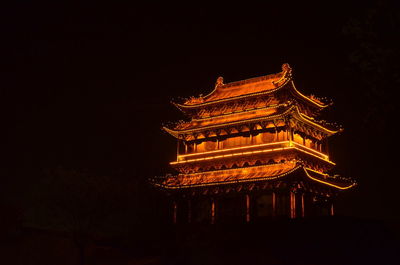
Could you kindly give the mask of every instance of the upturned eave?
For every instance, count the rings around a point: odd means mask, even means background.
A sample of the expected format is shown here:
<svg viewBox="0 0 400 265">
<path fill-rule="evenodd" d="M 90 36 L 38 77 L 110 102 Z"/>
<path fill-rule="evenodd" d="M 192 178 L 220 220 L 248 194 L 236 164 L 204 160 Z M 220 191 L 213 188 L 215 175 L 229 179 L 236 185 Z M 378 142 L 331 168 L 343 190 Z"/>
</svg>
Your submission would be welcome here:
<svg viewBox="0 0 400 265">
<path fill-rule="evenodd" d="M 253 183 L 269 181 L 275 181 L 289 176 L 298 172 L 302 174 L 295 174 L 296 178 L 300 178 L 301 175 L 304 176 L 301 178 L 338 190 L 347 190 L 352 188 L 357 185 L 355 181 L 348 179 L 340 181 L 328 174 L 311 169 L 306 167 L 300 163 L 292 162 L 285 162 L 285 163 L 235 169 L 216 170 L 214 171 L 188 174 L 180 174 L 176 176 L 169 176 L 159 181 L 154 183 L 154 185 L 166 189 L 174 190 L 204 187 L 209 186 L 228 185 L 246 183 Z"/>
<path fill-rule="evenodd" d="M 308 116 L 300 112 L 299 108 L 295 105 L 292 105 L 281 113 L 268 116 L 262 117 L 253 118 L 230 122 L 206 126 L 195 128 L 190 128 L 179 130 L 181 129 L 174 129 L 163 127 L 165 131 L 177 138 L 181 134 L 189 134 L 193 133 L 200 132 L 212 129 L 220 129 L 226 127 L 257 122 L 266 121 L 284 118 L 291 114 L 295 114 L 292 116 L 299 120 L 317 129 L 328 135 L 332 135 L 341 132 L 343 129 L 332 130 L 318 123 L 315 119 Z"/>
</svg>

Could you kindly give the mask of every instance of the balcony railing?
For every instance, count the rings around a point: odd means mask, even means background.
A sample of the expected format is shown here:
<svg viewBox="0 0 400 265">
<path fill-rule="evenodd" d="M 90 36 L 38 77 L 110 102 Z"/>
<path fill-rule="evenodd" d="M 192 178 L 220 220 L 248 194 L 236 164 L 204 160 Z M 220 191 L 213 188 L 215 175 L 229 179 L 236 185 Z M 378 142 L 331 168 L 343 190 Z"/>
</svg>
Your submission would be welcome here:
<svg viewBox="0 0 400 265">
<path fill-rule="evenodd" d="M 171 162 L 171 164 L 177 164 L 189 162 L 208 160 L 228 157 L 246 155 L 265 153 L 270 152 L 289 149 L 296 149 L 301 151 L 312 155 L 327 161 L 329 161 L 328 155 L 322 153 L 309 147 L 302 145 L 292 141 L 279 141 L 281 142 L 276 142 L 261 144 L 245 146 L 236 147 L 224 149 L 208 151 L 195 153 L 178 155 L 176 162 Z"/>
</svg>

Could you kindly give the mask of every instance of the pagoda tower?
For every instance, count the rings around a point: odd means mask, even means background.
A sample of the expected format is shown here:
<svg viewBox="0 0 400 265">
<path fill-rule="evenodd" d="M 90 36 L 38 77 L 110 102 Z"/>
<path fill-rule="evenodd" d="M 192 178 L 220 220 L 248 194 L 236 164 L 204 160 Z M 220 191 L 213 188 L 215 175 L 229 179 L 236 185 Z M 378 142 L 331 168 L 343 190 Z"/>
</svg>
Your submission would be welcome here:
<svg viewBox="0 0 400 265">
<path fill-rule="evenodd" d="M 339 191 L 349 189 L 357 184 L 352 179 L 328 174 L 336 164 L 329 159 L 327 138 L 343 130 L 339 127 L 317 120 L 320 111 L 331 105 L 313 96 L 305 96 L 297 90 L 293 81 L 292 70 L 288 64 L 282 64 L 282 72 L 225 84 L 222 76 L 217 79 L 214 90 L 206 96 L 192 97 L 181 103 L 172 103 L 191 119 L 187 121 L 181 121 L 172 126 L 162 128 L 177 139 L 177 160 L 169 163 L 177 173 L 152 180 L 154 185 L 167 192 L 171 197 L 171 218 L 174 223 L 183 223 L 254 222 L 271 218 L 296 218 L 334 214 L 333 201 Z"/>
</svg>

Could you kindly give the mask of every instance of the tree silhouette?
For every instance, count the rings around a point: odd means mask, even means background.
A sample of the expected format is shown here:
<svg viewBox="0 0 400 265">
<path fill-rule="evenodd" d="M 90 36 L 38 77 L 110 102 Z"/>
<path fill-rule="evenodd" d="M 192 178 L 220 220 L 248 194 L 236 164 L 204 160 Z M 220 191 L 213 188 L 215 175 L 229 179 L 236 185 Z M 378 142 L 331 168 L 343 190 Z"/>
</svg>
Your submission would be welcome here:
<svg viewBox="0 0 400 265">
<path fill-rule="evenodd" d="M 352 50 L 349 55 L 349 61 L 351 65 L 350 71 L 357 83 L 361 84 L 363 89 L 358 102 L 362 106 L 368 106 L 365 113 L 363 122 L 365 126 L 370 126 L 383 131 L 387 129 L 390 124 L 392 116 L 397 104 L 395 94 L 399 88 L 400 83 L 399 64 L 400 55 L 399 51 L 400 41 L 400 28 L 399 30 L 400 14 L 399 9 L 394 2 L 386 1 L 377 1 L 374 5 L 368 9 L 361 15 L 353 18 L 344 26 L 343 31 L 348 38 L 350 46 Z"/>
</svg>

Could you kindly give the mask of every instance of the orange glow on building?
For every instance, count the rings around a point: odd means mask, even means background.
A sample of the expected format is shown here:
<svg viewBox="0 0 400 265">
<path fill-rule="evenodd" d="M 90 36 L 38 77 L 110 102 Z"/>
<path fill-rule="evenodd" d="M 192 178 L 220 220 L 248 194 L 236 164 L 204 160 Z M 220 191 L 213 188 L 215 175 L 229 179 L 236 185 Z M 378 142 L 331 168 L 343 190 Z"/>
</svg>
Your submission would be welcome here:
<svg viewBox="0 0 400 265">
<path fill-rule="evenodd" d="M 317 119 L 319 111 L 330 105 L 315 97 L 304 95 L 295 87 L 291 67 L 287 64 L 283 64 L 281 73 L 273 74 L 225 84 L 222 77 L 218 78 L 213 90 L 207 96 L 191 97 L 183 103 L 173 103 L 191 119 L 187 121 L 182 121 L 172 126 L 163 129 L 177 139 L 177 160 L 169 163 L 178 173 L 153 180 L 154 185 L 163 189 L 175 198 L 173 209 L 174 222 L 180 222 L 178 212 L 182 209 L 187 209 L 187 222 L 195 222 L 195 216 L 205 216 L 197 213 L 202 207 L 209 216 L 209 222 L 214 223 L 224 219 L 224 212 L 230 209 L 226 204 L 231 201 L 243 208 L 243 214 L 239 214 L 246 223 L 266 216 L 275 217 L 286 216 L 292 218 L 307 217 L 308 213 L 318 212 L 314 208 L 323 207 L 333 216 L 333 199 L 339 190 L 350 189 L 356 185 L 353 180 L 325 173 L 336 165 L 329 159 L 327 138 L 342 131 L 341 127 L 335 126 Z M 329 202 L 329 206 L 324 206 L 325 201 Z"/>
</svg>

